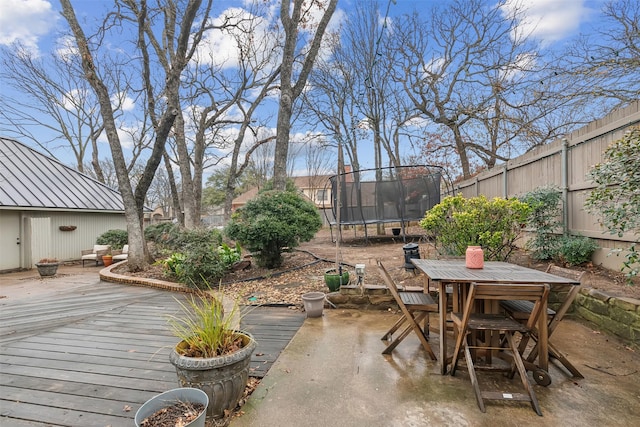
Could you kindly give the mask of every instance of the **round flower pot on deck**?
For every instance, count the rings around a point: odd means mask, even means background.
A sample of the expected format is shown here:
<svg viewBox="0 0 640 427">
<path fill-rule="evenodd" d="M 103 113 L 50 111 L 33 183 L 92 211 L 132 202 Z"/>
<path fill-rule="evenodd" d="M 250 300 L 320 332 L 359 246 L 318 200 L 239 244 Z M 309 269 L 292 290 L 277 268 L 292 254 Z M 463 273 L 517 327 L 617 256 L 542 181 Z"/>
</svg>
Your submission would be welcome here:
<svg viewBox="0 0 640 427">
<path fill-rule="evenodd" d="M 248 381 L 248 375 L 252 353 L 256 347 L 256 343 L 252 335 L 247 332 L 242 332 L 244 345 L 241 349 L 233 353 L 211 358 L 186 357 L 178 353 L 175 348 L 171 351 L 170 361 L 175 367 L 179 382 L 182 387 L 192 387 L 197 388 L 205 392 L 209 399 L 209 405 L 207 409 L 207 416 L 216 419 L 224 418 L 225 410 L 231 411 L 236 407 L 242 396 Z"/>
<path fill-rule="evenodd" d="M 137 410 L 134 420 L 136 427 L 141 427 L 144 420 L 152 416 L 159 411 L 172 406 L 178 403 L 195 404 L 202 404 L 204 408 L 198 417 L 185 424 L 178 424 L 187 427 L 205 427 L 206 409 L 209 402 L 208 395 L 201 390 L 194 388 L 176 388 L 157 395 L 150 399 Z"/>
<path fill-rule="evenodd" d="M 35 267 L 36 266 L 41 277 L 47 277 L 54 276 L 56 275 L 59 264 L 59 263 L 55 262 L 57 263 L 35 263 Z"/>
<path fill-rule="evenodd" d="M 112 255 L 106 255 L 102 256 L 103 263 L 105 267 L 109 266 L 113 263 L 113 259 Z"/>
</svg>

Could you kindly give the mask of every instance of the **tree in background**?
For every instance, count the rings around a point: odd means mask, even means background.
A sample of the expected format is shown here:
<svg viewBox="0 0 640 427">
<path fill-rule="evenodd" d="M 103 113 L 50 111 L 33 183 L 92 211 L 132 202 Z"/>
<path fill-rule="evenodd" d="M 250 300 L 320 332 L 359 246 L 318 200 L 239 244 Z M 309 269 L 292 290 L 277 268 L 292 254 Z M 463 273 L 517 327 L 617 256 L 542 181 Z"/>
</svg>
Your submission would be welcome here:
<svg viewBox="0 0 640 427">
<path fill-rule="evenodd" d="M 622 270 L 627 272 L 629 280 L 637 276 L 640 270 L 640 160 L 640 127 L 633 127 L 620 139 L 614 142 L 605 150 L 603 162 L 594 166 L 588 174 L 588 178 L 592 180 L 596 186 L 586 199 L 585 208 L 591 213 L 599 215 L 598 222 L 611 234 L 621 237 L 626 234 L 634 235 L 634 240 L 627 250 L 626 260 L 624 261 Z M 613 253 L 619 253 L 621 249 L 614 249 Z"/>
<path fill-rule="evenodd" d="M 277 122 L 277 130 L 273 173 L 275 189 L 284 190 L 286 186 L 287 166 L 290 133 L 294 104 L 304 89 L 315 60 L 320 49 L 323 36 L 339 0 L 326 0 L 309 2 L 299 1 L 281 1 L 280 8 L 280 21 L 285 34 L 280 73 L 280 95 Z M 311 40 L 307 43 L 303 40 L 309 29 L 313 15 L 319 9 L 321 17 L 316 26 Z"/>
<path fill-rule="evenodd" d="M 84 167 L 91 166 L 97 180 L 105 183 L 99 161 L 98 138 L 104 129 L 97 100 L 91 88 L 83 75 L 77 55 L 69 54 L 58 51 L 46 57 L 39 57 L 22 46 L 1 49 L 0 79 L 8 86 L 16 90 L 21 95 L 14 97 L 3 95 L 0 99 L 0 129 L 4 134 L 28 139 L 34 143 L 52 157 L 56 157 L 54 152 L 56 148 L 70 148 L 74 155 L 76 169 L 83 173 L 88 172 Z M 37 135 L 41 128 L 49 129 L 54 136 L 52 140 L 44 141 Z M 91 163 L 87 164 L 87 149 L 91 147 Z M 113 110 L 118 111 L 120 106 L 116 105 Z"/>
<path fill-rule="evenodd" d="M 613 107 L 617 107 L 640 98 L 640 2 L 633 0 L 608 1 L 603 7 L 604 19 L 599 22 L 602 26 L 589 35 L 581 35 L 558 60 L 568 78 L 579 83 L 579 91 L 574 92 L 579 95 L 589 97 L 591 103 L 604 104 L 600 111 L 604 113 L 609 112 Z"/>
<path fill-rule="evenodd" d="M 84 76 L 94 91 L 100 106 L 100 112 L 109 144 L 118 181 L 118 187 L 123 198 L 129 241 L 128 267 L 132 272 L 144 269 L 150 259 L 147 251 L 142 229 L 144 202 L 148 190 L 165 151 L 165 146 L 176 118 L 180 111 L 180 76 L 192 57 L 206 27 L 212 0 L 206 1 L 202 9 L 202 0 L 191 0 L 178 3 L 168 2 L 157 10 L 148 10 L 146 1 L 122 0 L 118 2 L 118 13 L 111 16 L 95 37 L 87 37 L 77 18 L 70 0 L 60 0 L 63 15 L 71 29 L 81 59 Z M 121 31 L 131 23 L 131 32 L 137 38 L 133 41 L 139 53 L 142 90 L 145 94 L 146 110 L 155 130 L 153 146 L 143 172 L 134 190 L 129 176 L 116 121 L 116 114 L 112 105 L 112 98 L 119 95 L 116 75 L 109 74 L 111 70 L 101 68 L 94 58 L 101 47 L 102 32 L 116 28 Z M 158 55 L 154 60 L 169 63 L 170 67 L 156 67 L 150 58 L 154 52 Z M 162 39 L 158 39 L 153 31 L 158 29 Z M 154 86 L 156 82 L 161 82 L 161 89 Z M 166 50 L 158 49 L 158 46 L 165 46 Z M 108 20 L 115 19 L 114 23 Z"/>
<path fill-rule="evenodd" d="M 558 108 L 558 99 L 548 96 L 545 86 L 548 75 L 554 71 L 545 64 L 540 47 L 531 41 L 518 27 L 524 15 L 520 8 L 505 14 L 503 1 L 491 6 L 480 0 L 456 0 L 443 6 L 437 5 L 427 14 L 416 12 L 396 22 L 397 31 L 393 31 L 395 49 L 400 53 L 399 69 L 395 78 L 402 84 L 413 105 L 420 112 L 421 117 L 447 133 L 438 140 L 431 139 L 431 143 L 440 144 L 433 148 L 449 150 L 449 155 L 456 155 L 459 169 L 465 178 L 471 176 L 474 160 L 490 168 L 498 161 L 507 161 L 514 152 L 519 152 L 563 133 L 567 128 L 565 123 L 558 124 L 548 119 Z M 411 27 L 412 31 L 400 30 Z"/>
</svg>

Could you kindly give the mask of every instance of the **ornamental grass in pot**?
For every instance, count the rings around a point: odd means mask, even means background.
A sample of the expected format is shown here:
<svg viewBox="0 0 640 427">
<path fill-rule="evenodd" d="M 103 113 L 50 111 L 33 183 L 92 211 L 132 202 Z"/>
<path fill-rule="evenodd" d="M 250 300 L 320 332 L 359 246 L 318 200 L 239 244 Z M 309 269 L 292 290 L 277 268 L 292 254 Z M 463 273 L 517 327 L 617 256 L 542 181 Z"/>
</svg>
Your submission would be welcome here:
<svg viewBox="0 0 640 427">
<path fill-rule="evenodd" d="M 170 361 L 175 366 L 180 386 L 197 388 L 208 394 L 209 402 L 206 416 L 215 419 L 222 418 L 233 410 L 241 399 L 247 383 L 251 356 L 257 344 L 250 333 L 239 330 L 240 310 L 237 302 L 229 303 L 220 292 L 216 294 L 203 291 L 188 298 L 186 302 L 178 301 L 181 308 L 181 315 L 170 316 L 169 323 L 173 332 L 181 341 L 170 352 Z"/>
</svg>

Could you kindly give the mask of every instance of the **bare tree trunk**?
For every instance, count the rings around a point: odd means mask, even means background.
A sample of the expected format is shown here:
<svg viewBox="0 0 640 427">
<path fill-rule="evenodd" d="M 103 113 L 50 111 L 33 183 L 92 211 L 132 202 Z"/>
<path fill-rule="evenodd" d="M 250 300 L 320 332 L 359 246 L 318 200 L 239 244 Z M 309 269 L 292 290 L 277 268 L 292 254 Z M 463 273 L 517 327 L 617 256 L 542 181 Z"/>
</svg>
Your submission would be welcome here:
<svg viewBox="0 0 640 427">
<path fill-rule="evenodd" d="M 337 0 L 329 0 L 327 6 L 317 27 L 305 57 L 301 71 L 295 84 L 292 82 L 293 68 L 296 51 L 299 41 L 299 26 L 301 22 L 302 8 L 305 2 L 301 1 L 293 1 L 293 9 L 290 15 L 290 3 L 286 1 L 281 1 L 280 17 L 285 33 L 285 40 L 280 74 L 281 78 L 280 95 L 277 123 L 277 131 L 274 164 L 274 175 L 273 179 L 274 189 L 284 191 L 286 187 L 286 177 L 289 137 L 293 105 L 305 85 L 318 53 L 324 33 L 337 4 Z"/>
</svg>

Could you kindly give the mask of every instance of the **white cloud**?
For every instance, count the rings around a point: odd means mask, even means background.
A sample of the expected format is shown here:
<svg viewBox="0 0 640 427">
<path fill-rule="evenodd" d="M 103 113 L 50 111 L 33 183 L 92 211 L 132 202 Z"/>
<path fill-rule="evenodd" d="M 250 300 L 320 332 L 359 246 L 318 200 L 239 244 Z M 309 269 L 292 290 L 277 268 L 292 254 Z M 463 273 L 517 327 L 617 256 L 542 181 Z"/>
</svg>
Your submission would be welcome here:
<svg viewBox="0 0 640 427">
<path fill-rule="evenodd" d="M 204 36 L 195 56 L 197 62 L 223 68 L 234 68 L 239 65 L 240 57 L 237 38 L 243 39 L 244 44 L 251 44 L 256 56 L 265 55 L 265 57 L 256 59 L 261 62 L 271 50 L 269 43 L 275 43 L 269 23 L 263 18 L 252 14 L 240 8 L 228 8 L 217 17 L 211 20 L 211 25 L 220 26 L 226 22 L 231 24 L 236 23 L 239 28 L 232 27 L 228 30 L 222 31 L 218 30 L 208 31 Z"/>
<path fill-rule="evenodd" d="M 507 80 L 511 80 L 515 79 L 523 73 L 527 71 L 531 71 L 535 68 L 537 61 L 536 55 L 532 53 L 526 53 L 518 55 L 514 63 L 504 66 L 501 71 L 502 77 Z"/>
<path fill-rule="evenodd" d="M 117 94 L 112 95 L 111 99 L 111 103 L 113 108 L 122 110 L 123 111 L 132 111 L 136 108 L 135 102 L 132 98 L 127 95 L 126 92 L 120 92 Z"/>
<path fill-rule="evenodd" d="M 74 89 L 62 95 L 61 103 L 66 110 L 73 111 L 79 111 L 79 107 L 83 102 L 81 101 L 89 95 L 83 90 L 78 89 Z"/>
<path fill-rule="evenodd" d="M 510 15 L 520 8 L 524 7 L 524 15 L 520 22 L 518 31 L 526 35 L 528 34 L 546 44 L 563 39 L 575 33 L 578 29 L 581 23 L 585 20 L 592 14 L 593 10 L 586 6 L 586 0 L 567 0 L 563 1 L 555 0 L 508 0 L 503 7 L 504 15 Z"/>
<path fill-rule="evenodd" d="M 65 60 L 70 60 L 74 56 L 79 54 L 79 53 L 75 39 L 71 36 L 64 36 L 56 40 L 56 49 L 55 51 L 56 55 Z"/>
<path fill-rule="evenodd" d="M 139 141 L 140 137 L 139 131 L 143 128 L 142 124 L 136 123 L 135 125 L 129 126 L 122 124 L 118 127 L 117 132 L 121 147 L 124 149 L 129 149 L 129 150 L 133 148 L 136 140 Z M 108 139 L 105 132 L 103 131 L 97 140 L 99 143 L 103 143 L 108 145 Z"/>
<path fill-rule="evenodd" d="M 22 44 L 31 51 L 38 52 L 37 44 L 40 36 L 47 34 L 54 26 L 58 17 L 50 2 L 45 0 L 2 0 L 0 3 L 0 44 L 9 45 L 18 42 Z"/>
</svg>

